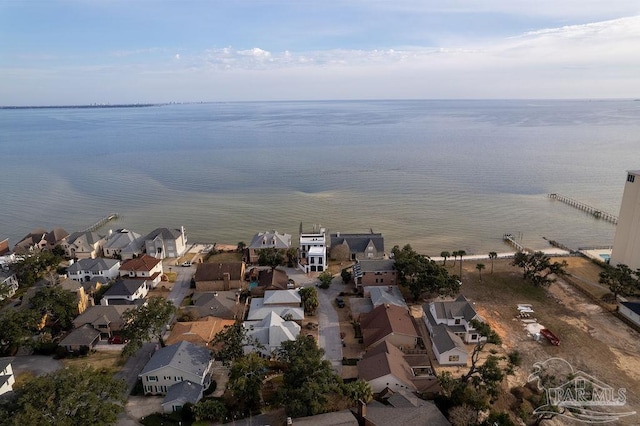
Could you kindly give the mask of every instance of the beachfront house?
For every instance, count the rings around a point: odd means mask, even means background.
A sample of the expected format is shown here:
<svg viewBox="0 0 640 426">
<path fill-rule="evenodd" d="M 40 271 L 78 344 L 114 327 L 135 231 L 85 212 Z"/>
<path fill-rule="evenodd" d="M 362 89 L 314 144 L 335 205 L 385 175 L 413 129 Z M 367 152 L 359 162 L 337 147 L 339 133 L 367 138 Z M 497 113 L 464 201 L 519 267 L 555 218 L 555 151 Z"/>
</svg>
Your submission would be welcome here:
<svg viewBox="0 0 640 426">
<path fill-rule="evenodd" d="M 325 270 L 327 266 L 327 254 L 326 233 L 324 227 L 317 230 L 314 226 L 314 231 L 310 233 L 300 233 L 298 253 L 298 268 L 306 273 L 313 272 L 321 272 Z"/>
<path fill-rule="evenodd" d="M 363 259 L 381 259 L 385 257 L 384 246 L 384 239 L 381 233 L 346 234 L 338 232 L 330 235 L 330 247 L 329 251 L 331 259 L 342 261 L 353 261 Z"/>
<path fill-rule="evenodd" d="M 430 335 L 433 335 L 435 327 L 440 324 L 445 325 L 449 331 L 460 337 L 466 343 L 477 343 L 481 338 L 478 332 L 471 324 L 472 320 L 483 321 L 477 313 L 470 302 L 461 294 L 455 300 L 443 301 L 435 301 L 423 305 L 423 320 L 429 331 Z"/>
<path fill-rule="evenodd" d="M 176 258 L 184 255 L 187 249 L 187 239 L 184 227 L 178 229 L 156 228 L 144 237 L 144 242 L 146 253 L 158 259 L 171 258 Z"/>
<path fill-rule="evenodd" d="M 118 258 L 125 260 L 130 259 L 142 253 L 144 245 L 143 237 L 138 233 L 125 229 L 119 229 L 115 231 L 109 230 L 109 234 L 105 237 L 106 241 L 103 247 L 103 252 L 105 257 Z"/>
<path fill-rule="evenodd" d="M 248 263 L 253 264 L 257 263 L 259 258 L 259 251 L 263 249 L 274 249 L 280 251 L 284 256 L 287 250 L 291 247 L 292 236 L 290 234 L 282 233 L 282 234 L 274 230 L 269 232 L 261 232 L 254 235 L 247 249 L 247 259 Z"/>
<path fill-rule="evenodd" d="M 65 254 L 68 258 L 75 259 L 94 259 L 102 255 L 102 249 L 106 239 L 93 231 L 84 231 L 82 232 L 74 232 L 63 239 L 60 245 L 65 250 Z"/>
<path fill-rule="evenodd" d="M 14 247 L 14 250 L 22 253 L 37 250 L 51 250 L 56 246 L 61 244 L 65 238 L 70 234 L 62 228 L 54 228 L 53 230 L 48 232 L 43 229 L 37 229 L 33 230 L 19 241 Z"/>
</svg>

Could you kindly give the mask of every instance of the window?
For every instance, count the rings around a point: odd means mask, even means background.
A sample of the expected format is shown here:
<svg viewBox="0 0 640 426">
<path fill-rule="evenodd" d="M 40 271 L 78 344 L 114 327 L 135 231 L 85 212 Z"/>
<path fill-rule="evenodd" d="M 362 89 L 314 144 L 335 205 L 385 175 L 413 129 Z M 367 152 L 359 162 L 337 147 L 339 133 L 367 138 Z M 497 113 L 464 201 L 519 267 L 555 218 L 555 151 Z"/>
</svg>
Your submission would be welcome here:
<svg viewBox="0 0 640 426">
<path fill-rule="evenodd" d="M 150 382 L 153 382 L 158 380 L 157 376 L 147 376 L 147 380 Z"/>
<path fill-rule="evenodd" d="M 450 355 L 449 358 L 449 362 L 455 362 L 459 361 L 459 355 Z"/>
<path fill-rule="evenodd" d="M 478 339 L 478 335 L 476 334 L 472 334 L 471 336 L 471 340 L 474 341 Z"/>
<path fill-rule="evenodd" d="M 455 319 L 455 325 L 459 325 L 461 324 L 461 320 L 459 319 Z"/>
<path fill-rule="evenodd" d="M 628 173 L 627 182 L 633 183 L 635 179 L 635 175 L 629 174 Z"/>
</svg>

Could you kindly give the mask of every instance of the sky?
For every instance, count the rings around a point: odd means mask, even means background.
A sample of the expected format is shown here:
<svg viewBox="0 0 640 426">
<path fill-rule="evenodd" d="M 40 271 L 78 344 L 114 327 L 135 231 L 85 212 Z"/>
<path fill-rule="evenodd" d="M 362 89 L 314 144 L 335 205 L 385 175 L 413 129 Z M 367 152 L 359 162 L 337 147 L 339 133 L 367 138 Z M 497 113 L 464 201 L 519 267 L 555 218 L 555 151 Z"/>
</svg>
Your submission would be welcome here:
<svg viewBox="0 0 640 426">
<path fill-rule="evenodd" d="M 435 99 L 640 98 L 640 0 L 312 0 L 0 0 L 0 105 L 58 105 L 181 102 L 354 99 Z"/>
</svg>

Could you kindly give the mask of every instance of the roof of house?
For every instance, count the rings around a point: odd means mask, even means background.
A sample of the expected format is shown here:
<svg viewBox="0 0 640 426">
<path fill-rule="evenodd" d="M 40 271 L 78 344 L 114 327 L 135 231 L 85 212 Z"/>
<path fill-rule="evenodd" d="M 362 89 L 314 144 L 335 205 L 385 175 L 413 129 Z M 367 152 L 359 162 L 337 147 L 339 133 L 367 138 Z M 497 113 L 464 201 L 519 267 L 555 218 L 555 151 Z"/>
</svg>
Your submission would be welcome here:
<svg viewBox="0 0 640 426">
<path fill-rule="evenodd" d="M 12 357 L 0 357 L 0 371 L 4 371 L 12 362 L 15 359 Z"/>
<path fill-rule="evenodd" d="M 384 252 L 384 239 L 381 233 L 376 233 L 350 234 L 337 233 L 333 234 L 330 234 L 330 248 L 342 244 L 346 244 L 352 253 L 364 253 L 369 245 L 372 244 L 375 246 L 377 252 Z"/>
<path fill-rule="evenodd" d="M 288 279 L 288 275 L 283 271 L 276 269 L 267 268 L 269 269 L 261 269 L 257 271 L 252 270 L 250 274 L 257 275 L 257 280 L 258 286 L 263 287 L 278 287 L 282 289 L 287 289 Z"/>
<path fill-rule="evenodd" d="M 154 269 L 158 264 L 162 262 L 162 259 L 157 259 L 151 256 L 145 254 L 145 255 L 125 261 L 120 267 L 120 271 L 150 271 Z"/>
<path fill-rule="evenodd" d="M 130 246 L 133 243 L 139 243 L 142 237 L 141 235 L 135 232 L 125 229 L 120 229 L 112 233 L 107 236 L 107 240 L 104 246 L 105 249 L 123 249 Z"/>
<path fill-rule="evenodd" d="M 103 295 L 103 297 L 116 297 L 121 296 L 125 297 L 134 295 L 146 282 L 146 280 L 126 279 L 120 279 L 112 284 L 108 288 Z"/>
<path fill-rule="evenodd" d="M 317 426 L 358 426 L 358 422 L 354 414 L 349 410 L 342 410 L 340 411 L 320 414 L 313 416 L 296 418 L 294 422 L 296 426 L 300 425 Z"/>
<path fill-rule="evenodd" d="M 397 286 L 366 286 L 363 290 L 365 295 L 369 296 L 374 307 L 385 304 L 394 305 L 408 309 L 407 305 L 401 292 Z"/>
<path fill-rule="evenodd" d="M 297 290 L 289 289 L 291 290 L 269 290 L 265 291 L 264 299 L 263 304 L 266 305 L 293 304 L 301 304 L 301 296 Z"/>
<path fill-rule="evenodd" d="M 357 264 L 361 272 L 376 272 L 393 271 L 394 269 L 395 261 L 390 259 L 382 259 L 380 260 L 359 260 Z"/>
<path fill-rule="evenodd" d="M 430 426 L 450 426 L 450 422 L 446 418 L 434 404 L 428 401 L 424 401 L 417 406 L 399 407 L 395 407 L 392 405 L 387 405 L 373 400 L 371 403 L 367 404 L 366 415 L 367 424 L 375 426 L 401 425 Z"/>
<path fill-rule="evenodd" d="M 62 228 L 58 227 L 59 228 L 55 228 L 46 234 L 45 238 L 48 244 L 54 246 L 59 243 L 70 234 L 67 231 Z"/>
<path fill-rule="evenodd" d="M 67 236 L 66 240 L 68 244 L 74 244 L 79 238 L 84 237 L 89 245 L 94 245 L 104 238 L 93 231 L 83 231 L 81 232 L 75 232 Z"/>
<path fill-rule="evenodd" d="M 622 305 L 626 307 L 633 312 L 639 315 L 640 315 L 640 302 L 621 302 Z"/>
<path fill-rule="evenodd" d="M 247 319 L 248 320 L 261 320 L 268 316 L 273 312 L 283 318 L 288 315 L 291 315 L 292 320 L 299 321 L 304 320 L 304 312 L 303 308 L 284 305 L 270 304 L 264 305 L 265 298 L 252 298 Z M 283 291 L 282 289 L 277 291 Z"/>
<path fill-rule="evenodd" d="M 455 348 L 459 349 L 465 353 L 468 353 L 464 344 L 461 338 L 448 329 L 450 328 L 443 324 L 439 324 L 433 328 L 433 332 L 431 339 L 434 345 L 437 349 L 440 354 L 444 353 Z"/>
<path fill-rule="evenodd" d="M 291 244 L 291 235 L 285 233 L 281 234 L 276 231 L 272 231 L 268 232 L 262 232 L 255 234 L 248 247 L 250 249 L 276 248 L 277 249 L 286 249 L 290 248 Z"/>
<path fill-rule="evenodd" d="M 243 325 L 247 331 L 247 336 L 253 338 L 262 345 L 270 352 L 269 348 L 276 348 L 280 346 L 282 342 L 295 340 L 299 334 L 301 327 L 296 323 L 292 321 L 286 321 L 276 313 L 272 312 L 266 317 L 259 321 L 245 321 Z"/>
<path fill-rule="evenodd" d="M 464 295 L 460 294 L 454 301 L 441 301 L 431 302 L 435 310 L 435 320 L 445 320 L 457 318 L 463 318 L 468 322 L 477 317 L 477 313 L 471 304 Z M 424 306 L 425 311 L 429 311 L 429 305 Z"/>
<path fill-rule="evenodd" d="M 94 272 L 103 271 L 109 270 L 120 265 L 120 261 L 115 259 L 102 258 L 98 257 L 93 259 L 81 259 L 75 262 L 67 268 L 67 271 L 71 273 L 76 273 L 82 271 L 90 271 Z"/>
<path fill-rule="evenodd" d="M 162 368 L 169 367 L 201 377 L 203 377 L 207 370 L 211 360 L 211 352 L 207 349 L 189 342 L 183 341 L 167 346 L 158 350 L 147 363 L 141 372 L 140 376 L 147 374 Z"/>
<path fill-rule="evenodd" d="M 59 286 L 65 290 L 69 291 L 76 292 L 81 288 L 85 289 L 84 288 L 83 283 L 77 281 L 69 278 L 62 280 L 59 284 Z"/>
<path fill-rule="evenodd" d="M 100 331 L 97 330 L 92 326 L 88 324 L 85 324 L 75 329 L 69 334 L 60 342 L 60 346 L 85 346 L 89 347 L 98 339 L 100 335 Z"/>
<path fill-rule="evenodd" d="M 201 399 L 203 388 L 200 384 L 194 383 L 188 380 L 184 380 L 169 387 L 165 396 L 161 404 L 164 408 L 165 405 L 183 405 L 187 403 L 195 404 Z"/>
<path fill-rule="evenodd" d="M 227 263 L 198 263 L 194 279 L 196 281 L 220 281 L 224 279 L 224 274 L 229 273 L 229 279 L 235 281 L 243 279 L 243 262 L 229 262 Z"/>
<path fill-rule="evenodd" d="M 157 238 L 163 239 L 177 239 L 181 237 L 182 233 L 181 229 L 157 228 L 145 235 L 144 240 L 153 240 Z"/>
<path fill-rule="evenodd" d="M 362 315 L 360 321 L 365 348 L 379 341 L 390 334 L 419 337 L 417 330 L 411 316 L 406 308 L 393 305 L 385 304 L 375 308 L 370 312 Z"/>
<path fill-rule="evenodd" d="M 204 346 L 208 345 L 219 332 L 223 330 L 226 326 L 230 326 L 234 324 L 236 320 L 225 319 L 212 316 L 208 316 L 198 321 L 184 322 L 178 322 L 174 324 L 170 334 L 166 341 L 167 344 L 173 344 L 182 341 L 187 341 L 199 345 Z"/>
<path fill-rule="evenodd" d="M 43 240 L 48 232 L 44 229 L 34 229 L 17 243 L 15 244 L 14 248 L 29 248 L 34 245 L 38 243 Z"/>
<path fill-rule="evenodd" d="M 190 310 L 197 310 L 199 317 L 212 316 L 225 319 L 233 319 L 242 317 L 243 305 L 238 303 L 238 291 L 218 291 L 216 292 L 197 292 L 193 294 L 192 299 L 193 305 L 186 307 Z"/>
<path fill-rule="evenodd" d="M 96 305 L 88 308 L 81 314 L 73 320 L 74 327 L 79 327 L 85 324 L 91 324 L 98 329 L 98 325 L 104 325 L 112 323 L 118 323 L 122 321 L 122 314 L 133 307 L 129 306 L 123 306 L 119 305 L 115 306 L 110 306 Z"/>
<path fill-rule="evenodd" d="M 357 365 L 359 378 L 369 381 L 391 374 L 406 385 L 410 390 L 417 390 L 412 381 L 413 375 L 410 367 L 404 359 L 402 352 L 391 344 L 386 341 L 367 351 Z"/>
</svg>

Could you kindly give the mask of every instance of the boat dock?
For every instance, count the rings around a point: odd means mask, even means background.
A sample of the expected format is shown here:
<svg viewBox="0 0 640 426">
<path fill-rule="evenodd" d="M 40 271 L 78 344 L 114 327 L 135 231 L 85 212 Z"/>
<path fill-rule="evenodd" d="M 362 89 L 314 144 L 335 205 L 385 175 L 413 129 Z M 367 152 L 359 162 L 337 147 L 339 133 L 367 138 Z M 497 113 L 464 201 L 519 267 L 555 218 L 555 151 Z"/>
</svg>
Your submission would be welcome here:
<svg viewBox="0 0 640 426">
<path fill-rule="evenodd" d="M 514 236 L 511 234 L 504 234 L 503 236 L 503 240 L 515 248 L 517 251 L 522 252 L 526 252 L 530 251 L 530 250 L 526 248 L 516 240 Z"/>
<path fill-rule="evenodd" d="M 553 200 L 557 200 L 590 214 L 596 218 L 604 220 L 617 225 L 618 221 L 618 217 L 614 215 L 609 213 L 593 207 L 581 202 L 568 197 L 561 194 L 553 193 L 549 193 L 548 197 Z"/>
<path fill-rule="evenodd" d="M 112 213 L 102 218 L 98 221 L 92 225 L 84 229 L 82 232 L 91 232 L 95 231 L 103 226 L 107 223 L 118 218 L 119 217 L 118 213 Z"/>
</svg>

